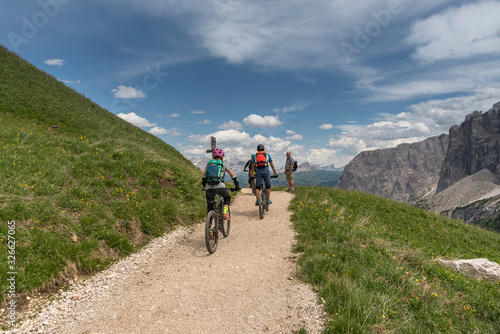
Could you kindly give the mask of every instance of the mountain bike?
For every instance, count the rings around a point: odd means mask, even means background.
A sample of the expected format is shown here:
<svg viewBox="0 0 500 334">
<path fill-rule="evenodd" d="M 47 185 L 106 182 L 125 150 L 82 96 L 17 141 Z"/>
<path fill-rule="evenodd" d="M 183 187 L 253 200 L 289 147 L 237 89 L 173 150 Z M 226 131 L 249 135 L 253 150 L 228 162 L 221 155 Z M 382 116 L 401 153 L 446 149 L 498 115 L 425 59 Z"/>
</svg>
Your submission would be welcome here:
<svg viewBox="0 0 500 334">
<path fill-rule="evenodd" d="M 220 231 L 224 237 L 229 236 L 230 230 L 230 206 L 228 209 L 229 220 L 223 220 L 222 217 L 223 215 L 224 201 L 223 197 L 216 193 L 214 200 L 210 202 L 213 204 L 213 210 L 209 211 L 206 216 L 205 233 L 205 241 L 208 252 L 212 254 L 216 251 L 218 243 Z M 235 191 L 235 188 L 231 188 L 230 191 Z"/>
<path fill-rule="evenodd" d="M 262 180 L 262 188 L 259 193 L 258 201 L 259 213 L 260 219 L 263 219 L 266 211 L 269 211 L 269 205 L 267 202 L 267 191 L 264 180 Z M 270 177 L 273 178 L 277 178 L 278 176 L 279 175 L 274 175 Z"/>
<path fill-rule="evenodd" d="M 249 174 L 249 185 L 252 189 L 252 194 L 255 194 L 256 184 L 255 176 L 255 172 L 254 171 L 253 176 L 250 176 L 250 171 L 249 171 L 245 169 L 244 168 L 244 172 L 248 172 Z"/>
</svg>

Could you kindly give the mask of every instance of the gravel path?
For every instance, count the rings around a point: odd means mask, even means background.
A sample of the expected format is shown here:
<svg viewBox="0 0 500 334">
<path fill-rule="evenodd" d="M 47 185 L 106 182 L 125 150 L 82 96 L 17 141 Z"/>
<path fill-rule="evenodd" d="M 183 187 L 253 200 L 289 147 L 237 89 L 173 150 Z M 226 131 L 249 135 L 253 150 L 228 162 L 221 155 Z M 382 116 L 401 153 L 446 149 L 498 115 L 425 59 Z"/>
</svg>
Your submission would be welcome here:
<svg viewBox="0 0 500 334">
<path fill-rule="evenodd" d="M 285 333 L 289 334 L 304 328 L 310 333 L 319 333 L 324 327 L 325 316 L 322 305 L 318 304 L 318 297 L 311 289 L 296 278 L 296 267 L 291 250 L 295 238 L 287 208 L 292 195 L 285 192 L 272 192 L 273 204 L 263 220 L 258 219 L 258 208 L 254 206 L 254 198 L 249 189 L 244 189 L 231 206 L 231 230 L 228 238 L 221 238 L 216 252 L 209 256 L 204 243 L 204 222 L 191 229 L 181 228 L 161 238 L 155 240 L 143 250 L 115 264 L 108 269 L 74 286 L 45 308 L 34 318 L 23 323 L 12 333 L 73 333 L 77 334 L 118 333 Z"/>
</svg>

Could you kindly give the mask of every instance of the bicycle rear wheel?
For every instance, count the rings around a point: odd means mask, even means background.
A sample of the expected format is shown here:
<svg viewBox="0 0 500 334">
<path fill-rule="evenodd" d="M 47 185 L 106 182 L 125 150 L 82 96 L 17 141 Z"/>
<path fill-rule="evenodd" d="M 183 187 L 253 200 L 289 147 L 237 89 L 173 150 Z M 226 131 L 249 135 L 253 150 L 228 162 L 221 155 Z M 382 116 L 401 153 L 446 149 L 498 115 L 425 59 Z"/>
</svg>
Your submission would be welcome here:
<svg viewBox="0 0 500 334">
<path fill-rule="evenodd" d="M 259 213 L 260 219 L 262 219 L 264 218 L 265 210 L 265 197 L 264 191 L 260 191 L 259 196 L 258 203 L 259 201 Z"/>
<path fill-rule="evenodd" d="M 218 230 L 218 226 L 217 217 L 214 211 L 210 211 L 207 215 L 206 219 L 205 232 L 205 240 L 207 249 L 210 254 L 211 252 L 211 254 L 215 252 L 217 247 L 219 235 Z"/>
</svg>

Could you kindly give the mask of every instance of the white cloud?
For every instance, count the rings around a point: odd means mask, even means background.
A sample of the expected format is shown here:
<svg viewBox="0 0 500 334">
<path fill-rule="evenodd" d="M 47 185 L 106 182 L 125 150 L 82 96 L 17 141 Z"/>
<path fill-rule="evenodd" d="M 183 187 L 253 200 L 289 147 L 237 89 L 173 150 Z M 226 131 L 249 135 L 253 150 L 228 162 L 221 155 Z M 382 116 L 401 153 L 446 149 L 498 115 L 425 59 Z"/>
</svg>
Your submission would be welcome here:
<svg viewBox="0 0 500 334">
<path fill-rule="evenodd" d="M 385 114 L 381 115 L 385 120 L 365 125 L 355 124 L 357 125 L 349 124 L 338 126 L 344 131 L 340 134 L 330 137 L 327 147 L 336 150 L 337 158 L 342 159 L 352 158 L 362 151 L 368 150 L 390 148 L 403 143 L 411 143 L 421 141 L 429 137 L 440 134 L 436 130 L 435 122 L 430 119 L 425 119 L 411 112 L 402 115 L 397 115 Z M 406 118 L 402 121 L 400 118 Z"/>
<path fill-rule="evenodd" d="M 173 114 L 168 115 L 173 118 L 177 118 L 181 116 L 181 115 L 177 113 L 173 113 Z"/>
<path fill-rule="evenodd" d="M 144 93 L 140 90 L 136 89 L 132 87 L 128 87 L 121 85 L 111 91 L 113 93 L 115 98 L 131 99 L 132 98 L 142 98 L 146 97 Z"/>
<path fill-rule="evenodd" d="M 209 120 L 205 119 L 205 120 L 198 122 L 198 124 L 207 125 L 207 124 L 211 124 L 213 123 Z"/>
<path fill-rule="evenodd" d="M 386 11 L 392 1 L 376 0 L 360 2 L 335 1 L 317 1 L 313 4 L 299 0 L 273 1 L 273 6 L 269 6 L 266 2 L 250 2 L 240 1 L 224 14 L 222 20 L 220 15 L 214 17 L 206 16 L 197 27 L 197 35 L 201 36 L 205 47 L 215 56 L 222 57 L 233 63 L 251 62 L 266 67 L 291 69 L 322 68 L 333 69 L 346 62 L 339 46 L 346 38 L 348 34 L 355 36 L 354 28 L 363 29 L 370 22 L 378 23 L 371 13 Z M 408 1 L 398 2 L 400 14 L 391 15 L 390 25 L 385 25 L 386 30 L 392 27 L 396 21 L 411 17 L 412 11 Z M 419 4 L 419 13 L 425 12 L 450 0 Z M 352 42 L 350 37 L 347 41 Z"/>
<path fill-rule="evenodd" d="M 285 139 L 290 140 L 302 140 L 305 138 L 301 135 L 297 134 L 294 135 L 285 137 Z"/>
<path fill-rule="evenodd" d="M 61 67 L 65 64 L 65 60 L 56 58 L 52 59 L 48 59 L 43 62 L 46 64 L 52 66 L 57 66 Z"/>
<path fill-rule="evenodd" d="M 79 84 L 81 83 L 80 80 L 62 80 L 60 79 L 58 80 L 66 84 Z"/>
<path fill-rule="evenodd" d="M 438 100 L 430 100 L 409 106 L 410 112 L 401 114 L 400 116 L 410 120 L 421 119 L 430 123 L 434 124 L 433 130 L 433 135 L 441 133 L 447 133 L 449 128 L 453 125 L 460 124 L 464 121 L 465 116 L 476 110 L 483 111 L 489 110 L 495 103 L 499 101 L 500 91 L 500 87 L 497 88 L 491 87 L 486 90 L 482 90 L 482 92 L 474 95 L 466 96 L 461 96 Z"/>
<path fill-rule="evenodd" d="M 254 114 L 250 114 L 252 115 L 247 116 L 243 121 L 246 126 L 251 127 L 266 128 L 270 128 L 277 127 L 283 125 L 283 123 L 278 116 L 264 116 L 264 117 Z"/>
<path fill-rule="evenodd" d="M 320 128 L 318 129 L 325 130 L 329 130 L 333 128 L 333 125 L 331 124 L 323 124 L 317 128 Z"/>
<path fill-rule="evenodd" d="M 233 145 L 237 146 L 249 141 L 251 136 L 245 132 L 241 132 L 237 130 L 224 130 L 220 131 L 207 135 L 190 135 L 187 139 L 191 142 L 201 144 L 205 144 L 210 145 L 210 137 L 212 136 L 216 138 L 218 144 L 230 146 Z"/>
<path fill-rule="evenodd" d="M 243 130 L 243 126 L 240 122 L 231 120 L 222 124 L 217 128 L 221 129 L 226 130 L 226 129 Z"/>
<path fill-rule="evenodd" d="M 365 150 L 367 147 L 366 143 L 363 139 L 352 137 L 340 137 L 339 139 L 331 138 L 327 146 L 334 148 L 342 148 L 344 152 L 350 155 L 356 155 L 360 152 Z"/>
<path fill-rule="evenodd" d="M 168 130 L 162 127 L 152 127 L 148 132 L 154 135 L 160 135 L 167 134 L 168 132 Z"/>
<path fill-rule="evenodd" d="M 405 121 L 391 122 L 393 121 L 382 121 L 368 125 L 364 131 L 365 133 L 369 133 L 372 138 L 390 139 L 399 138 L 403 136 L 409 137 L 417 135 L 426 136 L 430 134 L 430 130 L 428 126 L 420 122 L 412 123 Z"/>
<path fill-rule="evenodd" d="M 140 116 L 139 116 L 133 112 L 126 114 L 125 113 L 121 113 L 117 114 L 117 116 L 134 125 L 138 127 L 152 127 L 156 126 L 156 123 L 150 123 L 147 119 Z"/>
<path fill-rule="evenodd" d="M 500 88 L 495 90 L 491 87 L 486 90 L 482 90 L 483 93 L 470 96 L 449 98 L 440 100 L 430 100 L 409 106 L 408 111 L 397 114 L 380 114 L 383 120 L 366 125 L 356 124 L 346 124 L 338 126 L 344 132 L 330 138 L 326 147 L 336 149 L 337 158 L 357 155 L 361 151 L 377 149 L 391 148 L 403 143 L 413 143 L 448 132 L 452 125 L 461 124 L 464 120 L 466 115 L 476 110 L 487 111 L 497 102 L 500 95 Z M 491 95 L 492 90 L 499 94 Z"/>
<path fill-rule="evenodd" d="M 319 149 L 309 149 L 305 156 L 305 160 L 312 164 L 318 164 L 324 166 L 333 164 L 337 167 L 343 166 L 349 162 L 353 157 L 345 157 L 347 158 L 338 157 L 336 150 L 327 148 L 323 148 Z"/>
<path fill-rule="evenodd" d="M 207 147 L 199 146 L 195 146 L 197 147 L 191 147 L 183 150 L 182 153 L 185 157 L 190 158 L 193 156 L 196 157 L 202 157 L 207 154 L 206 153 Z"/>
<path fill-rule="evenodd" d="M 408 43 L 418 46 L 413 57 L 419 60 L 430 63 L 441 60 L 467 58 L 483 55 L 498 55 L 500 51 L 500 21 L 497 16 L 500 11 L 500 3 L 496 1 L 482 1 L 463 5 L 459 7 L 451 7 L 443 12 L 418 21 L 412 26 L 410 34 L 407 39 Z"/>
<path fill-rule="evenodd" d="M 306 105 L 302 103 L 295 103 L 295 104 L 288 106 L 287 106 L 280 108 L 275 108 L 274 107 L 273 112 L 278 113 L 287 113 L 295 111 L 300 111 L 305 109 Z"/>
<path fill-rule="evenodd" d="M 193 110 L 189 112 L 192 114 L 204 114 L 205 112 L 206 111 L 198 110 Z"/>
<path fill-rule="evenodd" d="M 482 96 L 486 94 L 493 95 L 497 93 L 500 84 L 493 79 L 500 76 L 500 60 L 473 62 L 456 66 L 450 63 L 441 63 L 423 68 L 416 66 L 419 70 L 414 73 L 393 72 L 391 76 L 386 76 L 375 71 L 363 71 L 352 74 L 360 78 L 357 82 L 357 88 L 368 93 L 368 95 L 365 100 L 369 102 L 392 101 L 401 100 L 418 97 L 447 94 L 460 93 L 466 95 L 476 94 Z"/>
<path fill-rule="evenodd" d="M 371 88 L 371 97 L 367 100 L 372 102 L 387 101 L 392 101 L 408 99 L 416 96 L 445 94 L 464 91 L 466 89 L 471 87 L 471 80 L 467 78 L 451 78 L 448 76 L 444 76 L 445 79 L 438 79 L 429 77 L 422 80 L 399 82 L 397 84 L 373 86 Z"/>
<path fill-rule="evenodd" d="M 180 0 L 160 1 L 152 0 L 142 1 L 122 0 L 119 5 L 128 4 L 136 11 L 142 11 L 165 20 L 181 22 L 189 33 L 213 56 L 225 59 L 230 63 L 250 63 L 261 67 L 298 70 L 314 68 L 329 69 L 341 68 L 346 63 L 338 44 L 347 41 L 352 43 L 356 32 L 353 28 L 364 29 L 368 23 L 377 23 L 372 13 L 381 13 L 394 3 L 399 7 L 390 18 L 390 24 L 384 24 L 384 33 L 391 29 L 398 33 L 402 32 L 397 22 L 402 22 L 405 26 L 417 15 L 425 15 L 431 10 L 452 0 L 437 0 L 430 2 L 418 2 L 407 0 L 396 1 L 378 0 L 351 2 L 343 0 L 325 0 L 315 1 L 313 5 L 302 0 L 275 0 L 271 5 L 264 1 L 214 1 L 194 0 L 189 2 Z"/>
<path fill-rule="evenodd" d="M 294 135 L 297 133 L 295 131 L 291 130 L 286 130 L 286 134 L 289 135 Z"/>
<path fill-rule="evenodd" d="M 246 132 L 232 129 L 230 130 L 224 130 L 206 135 L 191 135 L 186 139 L 197 146 L 194 147 L 205 147 L 209 148 L 211 135 L 217 139 L 217 146 L 223 148 L 227 152 L 233 152 L 238 155 L 238 159 L 243 160 L 249 157 L 256 151 L 257 145 L 264 144 L 266 151 L 272 155 L 273 159 L 276 159 L 276 164 L 284 164 L 285 153 L 291 146 L 291 142 L 282 138 L 271 136 L 268 137 L 258 134 L 252 137 Z M 183 152 L 193 149 L 193 147 L 185 147 Z M 190 150 L 189 153 L 193 154 Z"/>
<path fill-rule="evenodd" d="M 184 134 L 179 131 L 178 130 L 177 128 L 167 129 L 166 129 L 162 127 L 154 127 L 148 131 L 150 133 L 154 135 L 162 135 L 166 134 L 174 136 L 183 136 Z"/>
</svg>

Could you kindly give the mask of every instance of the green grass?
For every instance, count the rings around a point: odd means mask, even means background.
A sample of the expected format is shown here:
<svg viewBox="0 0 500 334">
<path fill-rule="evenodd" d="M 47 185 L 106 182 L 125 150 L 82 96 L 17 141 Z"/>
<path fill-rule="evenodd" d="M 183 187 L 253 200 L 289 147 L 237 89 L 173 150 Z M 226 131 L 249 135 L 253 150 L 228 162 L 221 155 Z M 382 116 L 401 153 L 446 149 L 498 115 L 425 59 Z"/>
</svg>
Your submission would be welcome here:
<svg viewBox="0 0 500 334">
<path fill-rule="evenodd" d="M 327 188 L 297 187 L 290 208 L 294 212 L 292 219 L 298 235 L 295 250 L 301 254 L 299 262 L 303 279 L 313 285 L 325 302 L 325 307 L 330 316 L 326 333 L 500 333 L 500 284 L 467 278 L 451 269 L 437 264 L 435 259 L 456 259 L 487 258 L 492 261 L 500 263 L 500 235 L 397 202 L 367 194 Z"/>
<path fill-rule="evenodd" d="M 50 290 L 61 286 L 76 276 L 94 273 L 116 260 L 139 249 L 152 238 L 159 236 L 180 224 L 191 224 L 202 219 L 206 211 L 205 196 L 198 181 L 202 173 L 170 145 L 113 115 L 49 75 L 38 69 L 0 46 L 0 180 L 0 287 L 0 303 L 5 300 L 7 288 L 6 273 L 7 263 L 7 221 L 16 220 L 16 292 L 23 293 Z"/>
</svg>

